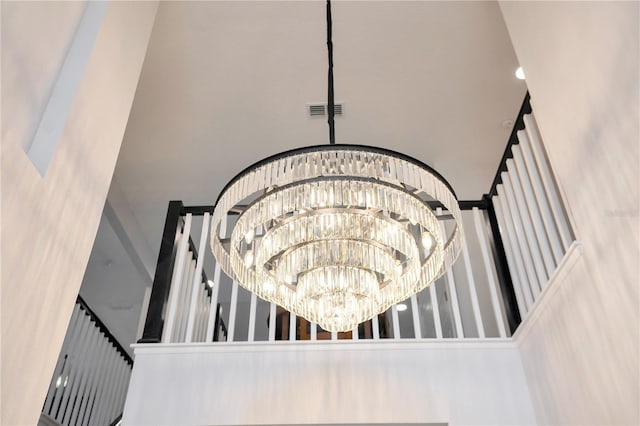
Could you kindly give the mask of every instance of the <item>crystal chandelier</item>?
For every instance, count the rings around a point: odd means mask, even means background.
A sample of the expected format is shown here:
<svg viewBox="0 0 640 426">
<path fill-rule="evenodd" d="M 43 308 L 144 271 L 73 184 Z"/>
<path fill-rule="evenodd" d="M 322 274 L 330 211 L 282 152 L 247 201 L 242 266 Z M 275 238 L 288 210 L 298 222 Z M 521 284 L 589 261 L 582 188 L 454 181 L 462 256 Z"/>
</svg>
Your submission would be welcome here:
<svg viewBox="0 0 640 426">
<path fill-rule="evenodd" d="M 459 254 L 463 237 L 460 211 L 455 194 L 446 180 L 427 165 L 413 158 L 390 150 L 366 146 L 334 143 L 330 2 L 327 7 L 329 58 L 329 119 L 331 144 L 294 149 L 268 158 L 245 169 L 225 187 L 217 200 L 213 215 L 211 240 L 212 252 L 224 272 L 248 290 L 330 331 L 348 331 L 430 285 L 451 266 Z M 230 230 L 226 229 L 228 215 L 238 215 Z M 440 207 L 447 215 L 436 216 L 434 209 Z"/>
</svg>

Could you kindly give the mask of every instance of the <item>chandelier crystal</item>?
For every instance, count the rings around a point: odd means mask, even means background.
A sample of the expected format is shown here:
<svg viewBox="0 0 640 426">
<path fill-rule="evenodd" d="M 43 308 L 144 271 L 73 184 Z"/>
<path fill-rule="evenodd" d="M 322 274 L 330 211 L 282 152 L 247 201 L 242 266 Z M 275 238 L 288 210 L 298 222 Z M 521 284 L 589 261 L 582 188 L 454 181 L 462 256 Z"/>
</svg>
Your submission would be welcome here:
<svg viewBox="0 0 640 426">
<path fill-rule="evenodd" d="M 413 158 L 385 149 L 356 145 L 333 144 L 303 148 L 285 152 L 257 163 L 239 174 L 223 190 L 214 208 L 211 240 L 212 252 L 224 272 L 248 290 L 330 331 L 348 331 L 431 284 L 449 268 L 460 253 L 463 236 L 460 211 L 455 194 L 445 179 L 428 166 Z M 226 232 L 228 215 L 238 215 L 229 232 Z M 439 217 L 433 212 L 439 206 L 446 214 Z"/>
</svg>

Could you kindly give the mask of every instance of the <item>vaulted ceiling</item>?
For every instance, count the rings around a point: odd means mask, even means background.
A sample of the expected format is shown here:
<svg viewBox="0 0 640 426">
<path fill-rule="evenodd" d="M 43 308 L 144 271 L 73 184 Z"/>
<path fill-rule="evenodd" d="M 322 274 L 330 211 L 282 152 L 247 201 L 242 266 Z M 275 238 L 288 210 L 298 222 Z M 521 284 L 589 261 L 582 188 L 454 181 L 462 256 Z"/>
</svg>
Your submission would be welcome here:
<svg viewBox="0 0 640 426">
<path fill-rule="evenodd" d="M 238 172 L 255 161 L 289 148 L 328 143 L 327 120 L 308 116 L 307 103 L 326 101 L 327 67 L 325 5 L 324 1 L 276 2 L 216 2 L 164 2 L 160 5 L 115 174 L 154 252 L 158 249 L 168 200 L 181 199 L 187 204 L 213 204 L 221 188 Z M 509 120 L 515 119 L 526 90 L 524 82 L 513 77 L 518 64 L 497 2 L 390 2 L 337 1 L 333 3 L 333 29 L 336 100 L 344 102 L 344 115 L 336 121 L 336 142 L 382 146 L 414 156 L 435 168 L 451 182 L 460 199 L 477 199 L 488 191 L 510 132 Z"/>
</svg>

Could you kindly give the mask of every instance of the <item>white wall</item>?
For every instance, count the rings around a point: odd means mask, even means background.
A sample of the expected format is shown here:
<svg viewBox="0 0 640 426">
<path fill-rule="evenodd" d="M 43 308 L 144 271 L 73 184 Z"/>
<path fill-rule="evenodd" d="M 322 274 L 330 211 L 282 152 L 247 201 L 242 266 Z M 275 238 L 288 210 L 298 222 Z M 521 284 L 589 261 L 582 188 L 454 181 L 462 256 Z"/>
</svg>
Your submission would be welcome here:
<svg viewBox="0 0 640 426">
<path fill-rule="evenodd" d="M 156 2 L 113 2 L 109 4 L 55 153 L 45 175 L 41 177 L 23 150 L 25 139 L 32 136 L 54 78 L 78 19 L 78 7 L 64 2 L 2 2 L 2 255 L 2 411 L 0 423 L 13 425 L 36 424 L 91 250 L 124 132 L 157 7 Z M 53 36 L 52 49 L 46 49 Z"/>
<path fill-rule="evenodd" d="M 302 343 L 205 345 L 138 345 L 123 420 L 124 425 L 225 424 L 229 425 L 274 424 L 321 424 L 428 423 L 508 425 L 533 424 L 534 416 L 517 350 L 511 342 L 406 342 L 333 342 Z"/>
<path fill-rule="evenodd" d="M 527 334 L 518 341 L 539 424 L 640 424 L 639 355 L 640 334 L 639 277 L 639 117 L 639 41 L 640 3 L 633 2 L 502 2 L 501 7 L 517 55 L 526 75 L 536 117 L 560 186 L 566 197 L 578 239 L 583 242 L 583 255 L 559 285 L 557 291 L 540 310 L 538 319 L 528 326 Z"/>
<path fill-rule="evenodd" d="M 3 1 L 2 6 L 2 99 L 11 101 L 10 105 L 3 102 L 2 117 L 2 139 L 18 143 L 26 150 L 30 146 L 63 62 L 86 6 L 86 1 L 52 2 L 23 2 Z"/>
</svg>

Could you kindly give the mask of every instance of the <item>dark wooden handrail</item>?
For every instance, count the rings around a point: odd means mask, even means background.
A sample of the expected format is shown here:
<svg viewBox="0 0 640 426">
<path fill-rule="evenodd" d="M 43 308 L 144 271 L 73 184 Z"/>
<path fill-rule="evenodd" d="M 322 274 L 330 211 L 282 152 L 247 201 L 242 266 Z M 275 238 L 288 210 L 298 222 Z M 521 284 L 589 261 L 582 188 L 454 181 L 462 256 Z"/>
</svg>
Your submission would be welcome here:
<svg viewBox="0 0 640 426">
<path fill-rule="evenodd" d="M 529 92 L 527 92 L 513 126 L 507 145 L 503 154 L 493 181 L 488 193 L 483 198 L 492 197 L 496 194 L 497 185 L 502 182 L 501 175 L 503 171 L 507 170 L 506 163 L 507 160 L 513 157 L 511 149 L 513 145 L 518 144 L 517 132 L 525 128 L 524 119 L 523 121 L 524 115 L 531 113 L 532 109 L 530 103 L 530 97 Z"/>
<path fill-rule="evenodd" d="M 96 325 L 100 331 L 114 347 L 123 357 L 127 363 L 131 366 L 133 365 L 133 360 L 124 348 L 113 335 L 106 326 L 89 306 L 79 294 L 76 301 L 76 302 L 89 316 L 91 320 L 95 322 Z"/>
</svg>

